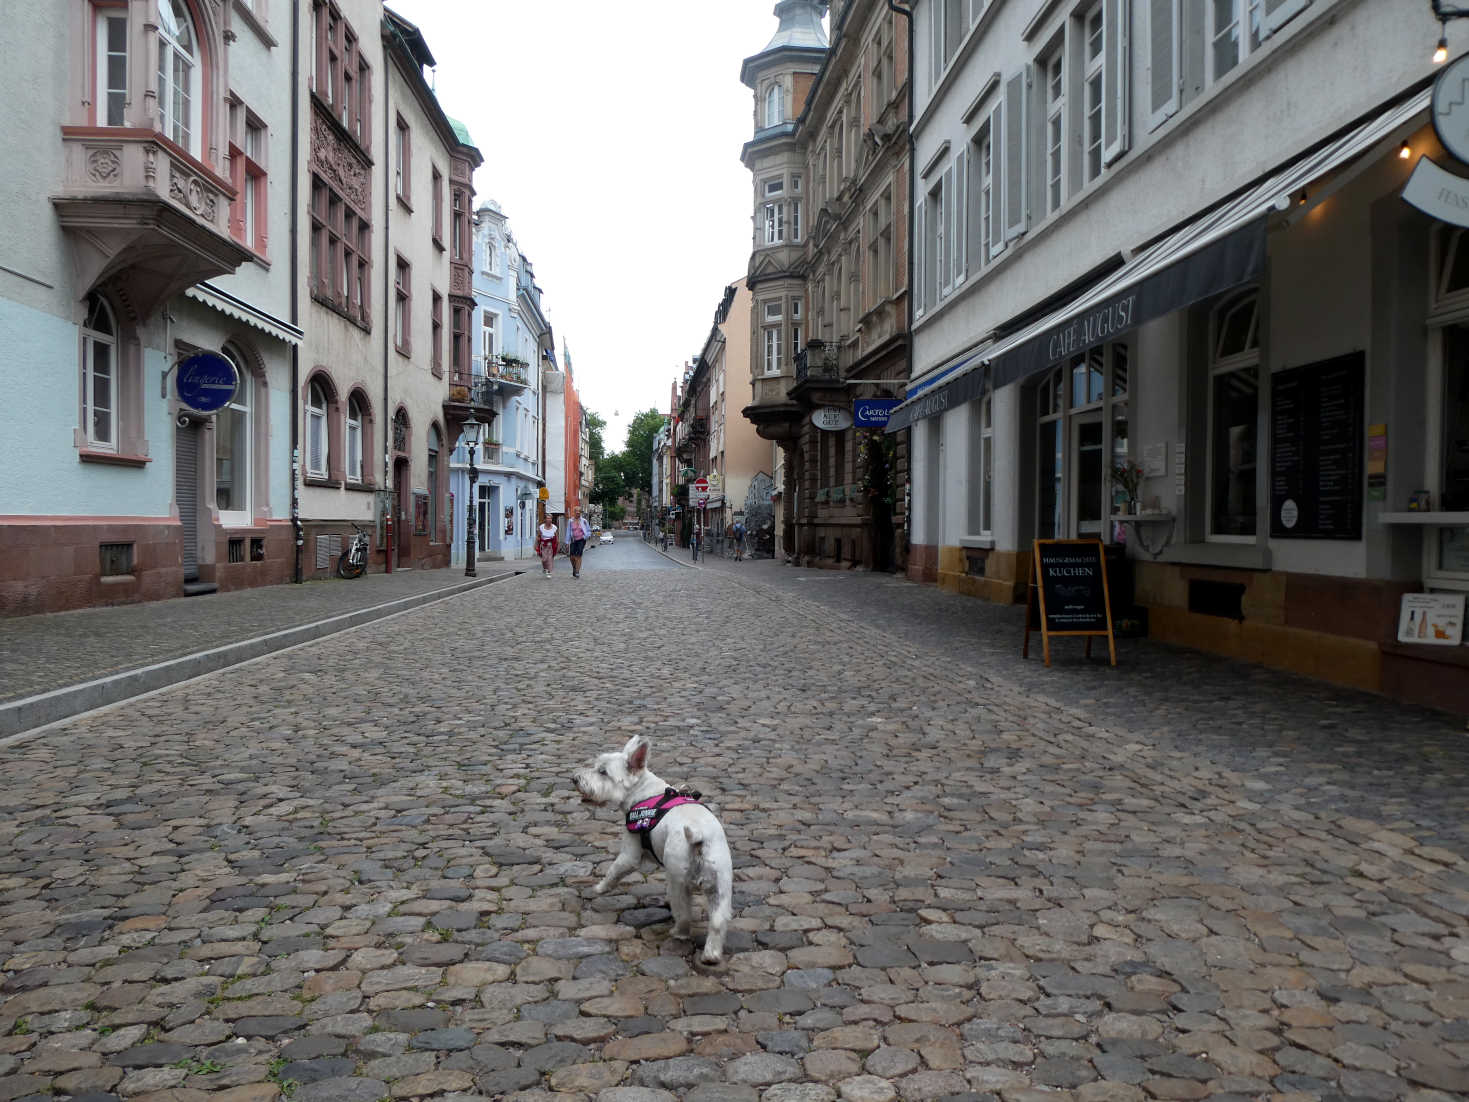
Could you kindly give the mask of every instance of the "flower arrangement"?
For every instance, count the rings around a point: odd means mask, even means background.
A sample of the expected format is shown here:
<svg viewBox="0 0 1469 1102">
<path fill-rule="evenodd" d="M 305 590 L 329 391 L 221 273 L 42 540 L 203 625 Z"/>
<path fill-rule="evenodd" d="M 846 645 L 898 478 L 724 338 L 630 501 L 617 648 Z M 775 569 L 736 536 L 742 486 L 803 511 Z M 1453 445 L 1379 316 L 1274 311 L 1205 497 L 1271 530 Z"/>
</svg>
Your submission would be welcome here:
<svg viewBox="0 0 1469 1102">
<path fill-rule="evenodd" d="M 1112 483 L 1122 489 L 1126 494 L 1129 502 L 1137 502 L 1138 493 L 1145 476 L 1144 469 L 1138 464 L 1124 460 L 1113 464 L 1109 476 Z"/>
</svg>

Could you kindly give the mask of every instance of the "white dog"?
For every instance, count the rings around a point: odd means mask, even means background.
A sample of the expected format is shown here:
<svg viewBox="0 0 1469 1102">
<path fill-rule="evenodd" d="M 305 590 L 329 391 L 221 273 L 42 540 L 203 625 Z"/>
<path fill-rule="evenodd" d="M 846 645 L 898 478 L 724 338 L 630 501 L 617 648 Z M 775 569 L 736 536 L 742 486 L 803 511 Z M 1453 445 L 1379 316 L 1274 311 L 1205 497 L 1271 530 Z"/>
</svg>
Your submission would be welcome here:
<svg viewBox="0 0 1469 1102">
<path fill-rule="evenodd" d="M 700 960 L 713 966 L 722 960 L 724 943 L 732 911 L 732 862 L 725 833 L 715 815 L 695 799 L 679 795 L 648 769 L 649 741 L 641 735 L 628 740 L 622 751 L 601 754 L 587 767 L 573 774 L 573 782 L 585 804 L 618 806 L 624 817 L 621 846 L 611 867 L 593 891 L 600 896 L 638 867 L 645 852 L 653 856 L 667 871 L 669 904 L 675 923 L 674 936 L 688 937 L 691 931 L 694 889 L 704 893 L 709 913 L 709 930 Z"/>
</svg>

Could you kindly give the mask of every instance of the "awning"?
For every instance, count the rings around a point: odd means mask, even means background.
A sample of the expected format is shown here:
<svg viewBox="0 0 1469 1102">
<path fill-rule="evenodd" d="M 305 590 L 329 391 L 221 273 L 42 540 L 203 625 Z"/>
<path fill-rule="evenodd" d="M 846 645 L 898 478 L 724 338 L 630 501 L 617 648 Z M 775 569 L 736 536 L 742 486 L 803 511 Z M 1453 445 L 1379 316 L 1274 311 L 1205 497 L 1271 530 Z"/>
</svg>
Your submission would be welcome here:
<svg viewBox="0 0 1469 1102">
<path fill-rule="evenodd" d="M 1352 161 L 1388 138 L 1428 108 L 1431 92 L 1423 90 L 1297 160 L 1151 245 L 1065 306 L 1010 335 L 962 354 L 926 378 L 909 385 L 905 402 L 894 410 L 886 430 L 890 434 L 978 397 L 989 384 L 999 388 L 1045 370 L 1090 347 L 1116 337 L 1140 325 L 1257 278 L 1264 267 L 1266 218 L 1273 212 L 1284 211 L 1304 186 Z"/>
<path fill-rule="evenodd" d="M 246 302 L 205 282 L 185 289 L 185 296 L 200 302 L 266 333 L 278 340 L 293 346 L 299 345 L 304 337 L 304 331 L 299 328 L 258 309 Z"/>
</svg>

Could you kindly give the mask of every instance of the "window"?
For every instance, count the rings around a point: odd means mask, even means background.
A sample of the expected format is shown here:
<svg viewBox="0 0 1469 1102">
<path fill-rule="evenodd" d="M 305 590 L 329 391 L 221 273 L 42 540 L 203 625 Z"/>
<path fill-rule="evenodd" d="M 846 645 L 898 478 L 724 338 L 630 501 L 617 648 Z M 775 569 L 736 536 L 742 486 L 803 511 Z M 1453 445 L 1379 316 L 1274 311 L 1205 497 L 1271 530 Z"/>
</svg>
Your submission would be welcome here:
<svg viewBox="0 0 1469 1102">
<path fill-rule="evenodd" d="M 122 126 L 126 124 L 125 113 L 127 97 L 127 60 L 128 44 L 126 8 L 121 6 L 106 6 L 96 5 L 95 10 L 95 52 L 96 62 L 94 102 L 95 119 L 98 126 Z"/>
<path fill-rule="evenodd" d="M 885 41 L 883 29 L 879 29 L 869 46 L 870 101 L 874 118 L 881 113 L 887 104 L 891 93 L 890 60 Z"/>
<path fill-rule="evenodd" d="M 1059 46 L 1042 67 L 1045 79 L 1046 128 L 1045 139 L 1047 212 L 1052 214 L 1060 208 L 1064 193 L 1065 97 L 1063 51 Z"/>
<path fill-rule="evenodd" d="M 992 534 L 993 482 L 993 393 L 986 391 L 978 401 L 970 402 L 971 469 L 968 480 L 968 529 L 971 534 L 988 537 Z"/>
<path fill-rule="evenodd" d="M 783 88 L 782 84 L 777 83 L 771 85 L 766 94 L 765 101 L 765 113 L 764 126 L 768 128 L 779 125 L 784 121 Z"/>
<path fill-rule="evenodd" d="M 1106 520 L 1113 508 L 1115 491 L 1107 476 L 1109 464 L 1128 457 L 1127 416 L 1126 408 L 1129 350 L 1123 343 L 1090 347 L 1049 372 L 1036 388 L 1037 452 L 1036 534 L 1038 538 L 1096 537 L 1106 540 L 1111 530 Z M 988 422 L 978 426 L 982 464 L 985 429 L 992 431 L 992 406 Z"/>
<path fill-rule="evenodd" d="M 933 6 L 933 64 L 932 69 L 935 84 L 953 58 L 968 29 L 968 12 L 969 0 L 939 0 Z"/>
<path fill-rule="evenodd" d="M 923 238 L 924 256 L 923 269 L 924 307 L 933 307 L 947 288 L 948 261 L 945 249 L 948 242 L 946 197 L 944 185 L 944 176 L 940 175 L 937 183 L 929 190 L 926 205 L 926 225 Z"/>
<path fill-rule="evenodd" d="M 468 366 L 468 308 L 457 305 L 451 305 L 451 359 L 453 372 L 462 374 Z"/>
<path fill-rule="evenodd" d="M 247 368 L 243 357 L 229 347 L 222 352 L 234 365 L 240 382 L 231 402 L 216 415 L 214 429 L 216 506 L 223 526 L 242 526 L 252 524 L 251 489 L 252 437 L 253 433 L 252 406 L 253 375 Z"/>
<path fill-rule="evenodd" d="M 996 137 L 1003 127 L 1003 105 L 995 107 L 970 143 L 968 154 L 968 193 L 966 199 L 966 268 L 971 274 L 999 255 L 1004 249 L 1003 218 L 1000 211 L 1000 185 L 997 162 L 998 144 Z"/>
<path fill-rule="evenodd" d="M 1209 391 L 1209 536 L 1216 538 L 1253 538 L 1256 533 L 1256 469 L 1258 450 L 1260 379 L 1259 372 L 1258 293 L 1253 289 L 1226 300 L 1215 310 L 1212 321 Z"/>
<path fill-rule="evenodd" d="M 334 117 L 365 150 L 370 146 L 370 70 L 358 49 L 356 36 L 334 3 L 329 0 L 314 0 L 312 30 L 313 90 Z"/>
<path fill-rule="evenodd" d="M 486 362 L 492 359 L 496 354 L 497 340 L 497 315 L 488 311 L 483 311 L 482 316 L 481 341 L 481 355 Z"/>
<path fill-rule="evenodd" d="M 452 260 L 460 262 L 468 262 L 468 225 L 465 192 L 459 188 L 454 188 L 452 195 Z"/>
<path fill-rule="evenodd" d="M 158 0 L 159 53 L 157 87 L 159 129 L 167 137 L 196 157 L 200 156 L 200 81 L 198 43 L 193 21 L 184 0 Z"/>
<path fill-rule="evenodd" d="M 312 175 L 310 284 L 313 297 L 363 326 L 369 325 L 370 296 L 368 292 L 370 269 L 370 220 L 360 216 L 322 176 Z"/>
<path fill-rule="evenodd" d="M 322 383 L 313 381 L 308 390 L 306 439 L 307 447 L 307 475 L 324 479 L 328 476 L 328 396 Z"/>
<path fill-rule="evenodd" d="M 82 327 L 82 417 L 88 448 L 101 451 L 118 451 L 118 353 L 117 328 L 111 308 L 100 295 L 93 293 L 87 297 L 87 311 Z"/>
<path fill-rule="evenodd" d="M 1261 41 L 1262 19 L 1261 0 L 1208 0 L 1208 47 L 1206 53 L 1209 81 L 1218 80 L 1230 71 L 1252 52 L 1258 49 Z"/>
<path fill-rule="evenodd" d="M 443 297 L 437 290 L 431 292 L 431 368 L 437 371 L 442 371 L 442 323 Z"/>
<path fill-rule="evenodd" d="M 345 440 L 346 478 L 350 482 L 359 484 L 363 482 L 364 424 L 364 412 L 362 400 L 355 394 L 349 399 L 346 423 L 346 436 Z"/>
<path fill-rule="evenodd" d="M 435 165 L 431 172 L 432 241 L 442 249 L 443 195 L 443 177 Z"/>
<path fill-rule="evenodd" d="M 229 104 L 229 175 L 237 194 L 231 205 L 230 224 L 232 237 L 263 257 L 267 253 L 268 231 L 268 188 L 265 162 L 267 141 L 265 125 L 237 99 Z"/>
<path fill-rule="evenodd" d="M 496 273 L 497 253 L 496 243 L 492 240 L 486 240 L 485 244 L 484 255 L 483 271 L 488 274 L 492 274 Z"/>
<path fill-rule="evenodd" d="M 409 126 L 401 116 L 397 117 L 395 137 L 394 155 L 395 195 L 406 205 L 410 203 L 411 159 L 411 134 Z"/>
<path fill-rule="evenodd" d="M 763 369 L 766 376 L 780 375 L 781 369 L 781 353 L 782 337 L 781 326 L 765 326 L 764 333 L 764 348 Z"/>
<path fill-rule="evenodd" d="M 1103 9 L 1099 3 L 1084 17 L 1084 73 L 1083 160 L 1085 179 L 1089 183 L 1101 174 L 1103 145 L 1102 123 L 1104 88 L 1104 68 Z"/>
<path fill-rule="evenodd" d="M 768 246 L 784 243 L 785 238 L 785 204 L 781 202 L 767 202 L 764 206 L 764 223 L 765 227 L 764 244 Z"/>
<path fill-rule="evenodd" d="M 411 341 L 411 267 L 400 255 L 396 261 L 395 284 L 394 331 L 395 346 L 399 352 L 406 354 L 410 353 Z"/>
<path fill-rule="evenodd" d="M 869 211 L 868 272 L 869 293 L 872 304 L 880 303 L 893 293 L 893 212 L 892 189 L 889 185 L 882 193 L 878 200 Z"/>
<path fill-rule="evenodd" d="M 801 222 L 802 204 L 800 199 L 794 199 L 790 201 L 791 217 L 791 241 L 797 243 L 801 242 Z"/>
</svg>

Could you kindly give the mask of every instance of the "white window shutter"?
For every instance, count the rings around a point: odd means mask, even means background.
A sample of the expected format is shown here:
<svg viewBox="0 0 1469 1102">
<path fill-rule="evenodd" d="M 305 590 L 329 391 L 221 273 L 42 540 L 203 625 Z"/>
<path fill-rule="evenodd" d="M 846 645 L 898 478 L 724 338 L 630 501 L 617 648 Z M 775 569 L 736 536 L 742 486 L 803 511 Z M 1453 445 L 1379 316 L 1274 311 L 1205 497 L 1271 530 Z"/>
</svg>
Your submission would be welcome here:
<svg viewBox="0 0 1469 1102">
<path fill-rule="evenodd" d="M 956 156 L 953 171 L 953 184 L 952 221 L 954 228 L 954 244 L 951 253 L 953 273 L 953 281 L 956 285 L 964 280 L 967 269 L 967 246 L 968 216 L 967 185 L 967 157 L 965 149 L 961 149 Z"/>
<path fill-rule="evenodd" d="M 1104 67 L 1103 72 L 1103 162 L 1109 165 L 1126 152 L 1129 147 L 1130 83 L 1130 0 L 1103 0 Z"/>
<path fill-rule="evenodd" d="M 926 264 L 925 245 L 926 238 L 925 215 L 925 202 L 921 199 L 916 202 L 914 210 L 914 239 L 911 244 L 914 251 L 913 275 L 914 285 L 912 292 L 916 313 L 923 313 L 925 308 L 925 283 L 924 276 Z"/>
<path fill-rule="evenodd" d="M 1004 250 L 1006 239 L 1004 229 L 1005 224 L 1003 198 L 1005 174 L 1005 148 L 1004 109 L 1002 101 L 994 107 L 990 115 L 990 139 L 991 151 L 990 228 L 989 253 L 992 258 Z"/>
<path fill-rule="evenodd" d="M 983 235 L 982 207 L 983 197 L 980 176 L 982 169 L 982 161 L 979 148 L 971 144 L 966 157 L 965 238 L 966 242 L 965 257 L 965 275 L 977 274 L 983 266 L 983 251 L 986 245 Z"/>
<path fill-rule="evenodd" d="M 1264 20 L 1266 33 L 1271 35 L 1287 22 L 1309 6 L 1311 0 L 1264 0 Z"/>
<path fill-rule="evenodd" d="M 1024 234 L 1028 228 L 1027 161 L 1027 117 L 1028 83 L 1026 71 L 1022 70 L 1006 79 L 1005 85 L 1004 108 L 1005 113 L 1003 183 L 1004 239 L 1008 241 Z"/>
<path fill-rule="evenodd" d="M 1149 12 L 1148 42 L 1149 60 L 1148 124 L 1151 131 L 1179 110 L 1180 88 L 1181 0 L 1146 0 Z"/>
</svg>

